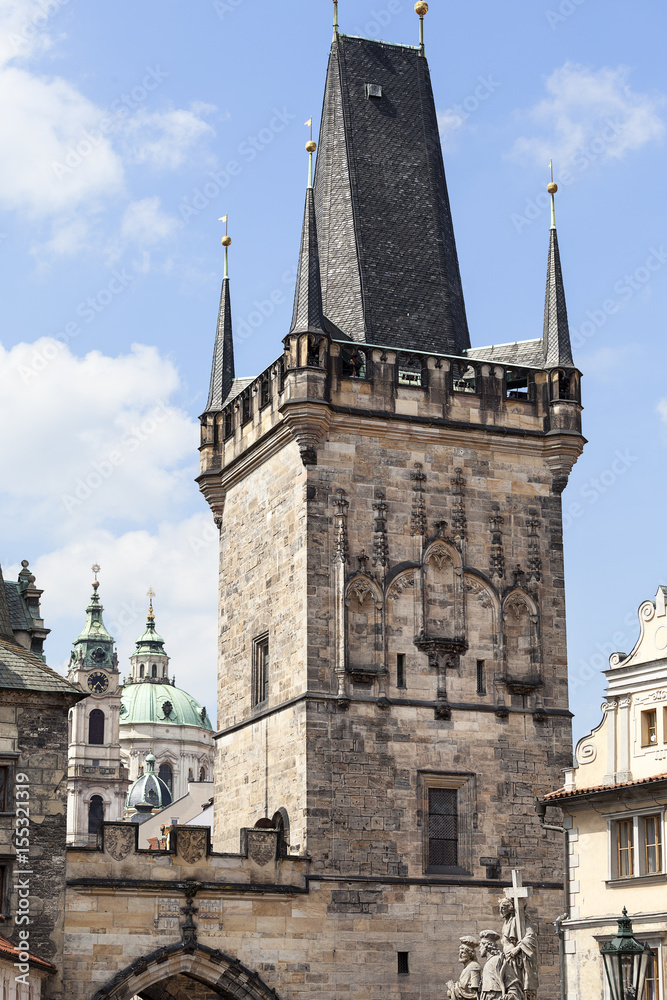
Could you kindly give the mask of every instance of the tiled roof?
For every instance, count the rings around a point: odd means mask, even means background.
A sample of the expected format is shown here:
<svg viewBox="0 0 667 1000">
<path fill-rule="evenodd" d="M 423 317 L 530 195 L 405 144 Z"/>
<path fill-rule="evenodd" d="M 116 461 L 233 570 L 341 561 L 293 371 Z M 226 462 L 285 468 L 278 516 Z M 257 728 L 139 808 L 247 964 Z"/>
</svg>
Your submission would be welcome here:
<svg viewBox="0 0 667 1000">
<path fill-rule="evenodd" d="M 553 226 L 550 233 L 550 240 L 545 305 L 544 330 L 543 334 L 545 366 L 549 368 L 558 367 L 574 367 L 573 361 L 567 312 L 556 227 Z"/>
<path fill-rule="evenodd" d="M 18 961 L 18 957 L 21 952 L 4 937 L 0 934 L 0 958 L 10 959 L 13 962 Z M 56 967 L 50 963 L 29 953 L 29 963 L 35 966 L 51 973 L 57 971 Z"/>
<path fill-rule="evenodd" d="M 235 399 L 239 395 L 249 386 L 255 381 L 255 377 L 246 377 L 242 378 L 235 378 L 228 395 L 224 399 L 223 405 L 226 405 Z"/>
<path fill-rule="evenodd" d="M 306 193 L 306 198 L 293 313 L 290 334 L 296 333 L 310 332 L 324 334 L 324 321 L 322 303 L 321 281 L 317 241 L 317 236 L 313 190 L 309 187 Z"/>
<path fill-rule="evenodd" d="M 466 353 L 467 357 L 475 360 L 497 362 L 503 364 L 511 364 L 522 367 L 544 368 L 544 362 L 543 343 L 542 338 L 505 344 L 495 345 L 488 347 L 477 347 L 469 349 Z"/>
<path fill-rule="evenodd" d="M 28 631 L 33 627 L 33 619 L 27 615 L 27 608 L 21 596 L 18 584 L 12 581 L 5 581 L 5 587 L 7 602 L 12 628 L 14 630 Z"/>
<path fill-rule="evenodd" d="M 550 801 L 615 791 L 621 789 L 636 787 L 653 784 L 663 781 L 667 781 L 667 773 L 664 773 L 646 778 L 632 781 L 616 783 L 609 785 L 601 785 L 584 788 L 570 789 L 562 788 L 545 796 L 543 801 Z"/>
<path fill-rule="evenodd" d="M 59 674 L 52 670 L 37 657 L 16 643 L 0 636 L 0 689 L 10 689 L 65 693 L 74 696 L 82 697 L 82 693 Z"/>
<path fill-rule="evenodd" d="M 328 68 L 315 181 L 315 198 L 324 314 L 352 339 L 404 349 L 447 354 L 462 354 L 470 344 L 433 93 L 427 61 L 416 48 L 342 36 L 333 44 Z"/>
<path fill-rule="evenodd" d="M 8 596 L 1 568 L 0 566 L 0 636 L 12 640 L 14 638 L 8 602 Z"/>
</svg>

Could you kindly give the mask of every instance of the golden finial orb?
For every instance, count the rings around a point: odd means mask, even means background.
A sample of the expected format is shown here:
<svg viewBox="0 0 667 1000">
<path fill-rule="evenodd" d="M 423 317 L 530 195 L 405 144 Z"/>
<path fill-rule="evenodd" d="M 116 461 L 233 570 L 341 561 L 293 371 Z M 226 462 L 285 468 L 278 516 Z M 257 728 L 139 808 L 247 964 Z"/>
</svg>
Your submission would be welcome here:
<svg viewBox="0 0 667 1000">
<path fill-rule="evenodd" d="M 422 18 L 428 13 L 429 8 L 428 3 L 423 0 L 418 0 L 414 8 L 416 13 Z"/>
<path fill-rule="evenodd" d="M 308 153 L 314 153 L 317 148 L 317 143 L 312 139 L 307 142 L 305 147 Z"/>
<path fill-rule="evenodd" d="M 554 182 L 552 182 L 548 184 L 547 190 L 550 195 L 555 195 L 558 191 L 558 185 Z"/>
<path fill-rule="evenodd" d="M 229 247 L 232 243 L 232 238 L 227 235 L 223 237 L 221 242 L 224 247 Z"/>
</svg>

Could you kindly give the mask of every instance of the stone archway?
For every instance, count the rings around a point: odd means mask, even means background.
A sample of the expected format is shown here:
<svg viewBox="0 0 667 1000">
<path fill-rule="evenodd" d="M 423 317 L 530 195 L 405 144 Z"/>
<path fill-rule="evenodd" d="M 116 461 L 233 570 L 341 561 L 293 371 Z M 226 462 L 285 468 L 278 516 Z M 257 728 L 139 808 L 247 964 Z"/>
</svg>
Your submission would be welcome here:
<svg viewBox="0 0 667 1000">
<path fill-rule="evenodd" d="M 193 947 L 181 944 L 163 948 L 137 960 L 120 972 L 93 996 L 92 1000 L 133 1000 L 136 996 L 142 1000 L 216 1000 L 221 997 L 227 1000 L 278 1000 L 277 994 L 254 973 L 230 956 L 202 945 Z"/>
</svg>

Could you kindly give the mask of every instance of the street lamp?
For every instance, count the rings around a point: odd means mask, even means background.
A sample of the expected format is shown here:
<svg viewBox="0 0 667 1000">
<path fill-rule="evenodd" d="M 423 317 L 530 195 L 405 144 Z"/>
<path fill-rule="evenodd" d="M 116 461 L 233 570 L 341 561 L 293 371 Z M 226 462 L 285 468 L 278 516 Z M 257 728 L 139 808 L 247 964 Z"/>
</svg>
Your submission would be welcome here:
<svg viewBox="0 0 667 1000">
<path fill-rule="evenodd" d="M 618 921 L 618 934 L 613 940 L 603 943 L 600 948 L 607 977 L 611 990 L 612 1000 L 643 1000 L 648 964 L 652 953 L 649 945 L 639 943 L 633 935 L 632 922 L 625 907 L 623 915 Z"/>
</svg>

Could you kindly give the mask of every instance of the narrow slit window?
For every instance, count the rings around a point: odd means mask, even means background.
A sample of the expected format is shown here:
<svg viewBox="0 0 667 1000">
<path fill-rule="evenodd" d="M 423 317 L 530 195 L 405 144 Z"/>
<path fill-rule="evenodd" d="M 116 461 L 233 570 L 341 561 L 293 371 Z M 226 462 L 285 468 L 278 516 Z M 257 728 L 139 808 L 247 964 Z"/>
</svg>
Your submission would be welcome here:
<svg viewBox="0 0 667 1000">
<path fill-rule="evenodd" d="M 487 693 L 486 686 L 486 673 L 485 660 L 477 659 L 477 695 L 484 695 Z"/>
<path fill-rule="evenodd" d="M 397 656 L 397 667 L 396 676 L 397 678 L 396 683 L 398 688 L 406 688 L 406 677 L 405 668 L 406 654 L 400 652 Z"/>
<path fill-rule="evenodd" d="M 269 636 L 265 635 L 254 640 L 253 647 L 252 680 L 252 708 L 256 707 L 267 702 L 269 693 Z"/>
<path fill-rule="evenodd" d="M 398 952 L 397 955 L 398 961 L 397 966 L 397 970 L 399 975 L 409 975 L 409 952 Z"/>
<path fill-rule="evenodd" d="M 0 812 L 8 811 L 8 800 L 9 778 L 9 768 L 3 765 L 0 769 Z"/>
</svg>

